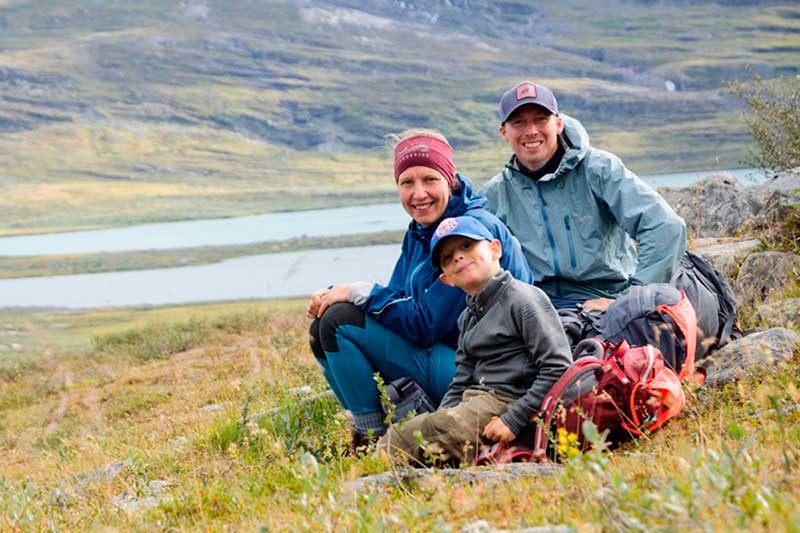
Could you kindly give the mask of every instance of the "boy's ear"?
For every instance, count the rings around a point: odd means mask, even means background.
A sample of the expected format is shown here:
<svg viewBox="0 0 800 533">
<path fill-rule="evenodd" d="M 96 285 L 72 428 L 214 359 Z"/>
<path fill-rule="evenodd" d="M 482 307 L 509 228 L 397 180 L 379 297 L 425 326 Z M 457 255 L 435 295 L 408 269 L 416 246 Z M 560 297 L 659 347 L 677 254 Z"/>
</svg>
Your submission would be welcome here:
<svg viewBox="0 0 800 533">
<path fill-rule="evenodd" d="M 439 280 L 443 283 L 449 286 L 454 287 L 455 285 L 447 278 L 446 274 L 442 273 L 439 276 Z"/>
<path fill-rule="evenodd" d="M 499 261 L 502 256 L 502 245 L 499 240 L 495 239 L 489 242 L 489 244 L 492 251 L 492 259 Z"/>
</svg>

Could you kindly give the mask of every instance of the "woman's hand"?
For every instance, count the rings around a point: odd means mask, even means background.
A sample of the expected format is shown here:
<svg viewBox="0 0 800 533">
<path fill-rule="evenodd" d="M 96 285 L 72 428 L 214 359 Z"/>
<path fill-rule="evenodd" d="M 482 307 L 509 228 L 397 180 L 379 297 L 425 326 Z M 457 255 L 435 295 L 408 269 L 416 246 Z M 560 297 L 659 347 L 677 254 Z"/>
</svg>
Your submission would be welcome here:
<svg viewBox="0 0 800 533">
<path fill-rule="evenodd" d="M 587 311 L 598 311 L 605 312 L 614 300 L 606 298 L 599 298 L 595 299 L 586 300 L 583 304 L 583 309 Z"/>
<path fill-rule="evenodd" d="M 488 423 L 485 427 L 482 433 L 484 437 L 496 442 L 498 441 L 509 442 L 517 437 L 499 417 L 495 416 Z"/>
<path fill-rule="evenodd" d="M 327 288 L 319 289 L 312 294 L 308 304 L 306 313 L 309 318 L 320 318 L 324 313 L 328 307 L 336 303 L 349 301 L 350 284 L 342 284 Z"/>
</svg>

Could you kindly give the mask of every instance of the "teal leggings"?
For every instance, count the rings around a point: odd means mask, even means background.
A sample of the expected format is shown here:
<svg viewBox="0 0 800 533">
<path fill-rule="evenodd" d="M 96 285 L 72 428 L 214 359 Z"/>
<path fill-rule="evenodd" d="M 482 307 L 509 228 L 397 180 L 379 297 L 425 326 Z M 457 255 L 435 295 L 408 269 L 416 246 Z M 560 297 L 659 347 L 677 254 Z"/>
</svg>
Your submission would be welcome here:
<svg viewBox="0 0 800 533">
<path fill-rule="evenodd" d="M 341 404 L 355 415 L 381 412 L 380 394 L 373 376 L 377 371 L 386 383 L 401 377 L 409 377 L 422 387 L 436 405 L 440 403 L 455 373 L 455 350 L 445 344 L 437 344 L 429 348 L 421 348 L 389 330 L 352 304 L 340 303 L 329 308 L 321 319 L 315 321 L 311 327 L 312 349 L 327 381 Z"/>
</svg>

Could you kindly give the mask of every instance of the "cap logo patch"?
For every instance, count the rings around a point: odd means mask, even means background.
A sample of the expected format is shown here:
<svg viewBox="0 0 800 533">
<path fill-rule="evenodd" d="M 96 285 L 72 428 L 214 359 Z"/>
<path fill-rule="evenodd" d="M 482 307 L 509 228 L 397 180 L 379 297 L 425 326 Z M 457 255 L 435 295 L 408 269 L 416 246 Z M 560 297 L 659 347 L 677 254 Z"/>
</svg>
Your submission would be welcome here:
<svg viewBox="0 0 800 533">
<path fill-rule="evenodd" d="M 536 86 L 532 83 L 527 82 L 519 85 L 515 88 L 515 93 L 517 102 L 526 98 L 536 98 L 537 96 Z"/>
<path fill-rule="evenodd" d="M 435 234 L 436 237 L 441 237 L 448 234 L 452 233 L 459 225 L 459 221 L 455 218 L 449 218 L 442 221 L 437 228 Z"/>
</svg>

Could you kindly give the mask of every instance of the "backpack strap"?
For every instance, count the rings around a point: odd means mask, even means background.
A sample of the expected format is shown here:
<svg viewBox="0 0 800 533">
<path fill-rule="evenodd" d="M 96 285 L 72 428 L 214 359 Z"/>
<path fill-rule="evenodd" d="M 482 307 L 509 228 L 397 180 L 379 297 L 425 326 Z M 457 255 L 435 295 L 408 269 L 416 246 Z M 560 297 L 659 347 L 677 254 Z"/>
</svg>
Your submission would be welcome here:
<svg viewBox="0 0 800 533">
<path fill-rule="evenodd" d="M 695 272 L 695 278 L 712 293 L 716 296 L 719 307 L 718 316 L 725 316 L 725 321 L 718 331 L 718 339 L 715 348 L 719 348 L 741 336 L 737 324 L 737 319 L 734 307 L 736 302 L 734 294 L 724 277 L 710 264 L 705 260 L 687 250 L 681 260 L 682 264 L 686 263 L 686 268 Z"/>
<path fill-rule="evenodd" d="M 604 361 L 592 356 L 587 356 L 581 358 L 574 362 L 558 380 L 553 385 L 546 395 L 542 402 L 539 412 L 531 417 L 531 421 L 536 423 L 532 450 L 534 455 L 542 454 L 546 451 L 548 434 L 553 418 L 557 403 L 560 397 L 570 385 L 577 375 L 583 372 L 588 368 L 602 368 Z M 538 417 L 539 421 L 535 421 Z"/>
<path fill-rule="evenodd" d="M 697 319 L 695 311 L 691 303 L 688 299 L 684 291 L 680 291 L 681 295 L 681 299 L 678 303 L 671 306 L 661 304 L 658 309 L 658 313 L 663 313 L 669 316 L 678 327 L 683 334 L 686 344 L 686 357 L 680 370 L 679 377 L 681 381 L 685 381 L 693 375 L 695 367 L 695 360 L 697 336 Z"/>
</svg>

